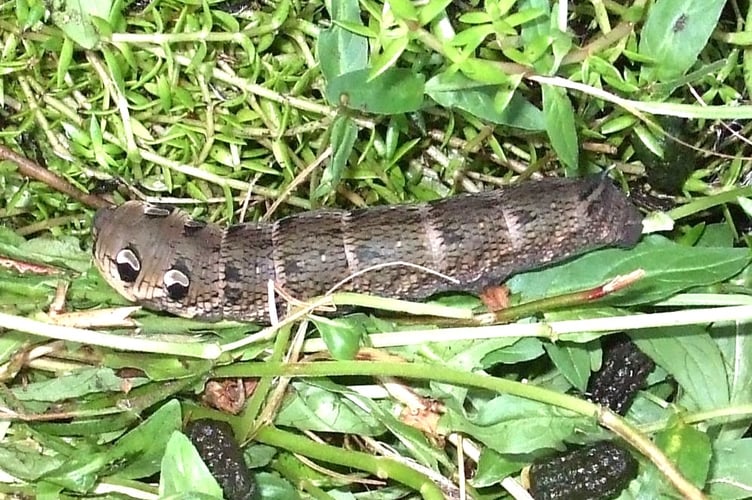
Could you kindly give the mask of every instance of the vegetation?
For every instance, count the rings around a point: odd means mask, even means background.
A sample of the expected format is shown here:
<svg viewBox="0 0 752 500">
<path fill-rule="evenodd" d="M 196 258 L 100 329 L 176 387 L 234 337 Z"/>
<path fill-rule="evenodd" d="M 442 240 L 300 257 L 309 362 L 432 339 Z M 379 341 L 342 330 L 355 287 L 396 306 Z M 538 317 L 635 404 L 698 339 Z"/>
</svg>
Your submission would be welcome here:
<svg viewBox="0 0 752 500">
<path fill-rule="evenodd" d="M 206 417 L 227 420 L 243 443 L 263 498 L 441 498 L 448 492 L 476 498 L 524 497 L 515 479 L 533 460 L 569 443 L 586 444 L 617 436 L 639 461 L 639 474 L 619 498 L 746 498 L 751 488 L 752 358 L 749 237 L 752 190 L 748 139 L 752 82 L 752 6 L 736 0 L 599 0 L 552 3 L 546 0 L 286 1 L 253 4 L 191 0 L 155 0 L 151 3 L 15 0 L 0 3 L 0 264 L 0 492 L 38 498 L 88 496 L 209 498 L 221 491 L 180 431 L 183 421 Z M 513 306 L 502 315 L 519 322 L 489 326 L 476 298 L 458 295 L 421 305 L 344 294 L 335 300 L 375 309 L 329 320 L 303 311 L 267 329 L 232 323 L 207 324 L 130 309 L 90 265 L 92 199 L 77 194 L 158 200 L 182 206 L 197 218 L 225 224 L 274 218 L 316 207 L 353 207 L 427 200 L 546 175 L 582 176 L 605 171 L 647 212 L 650 232 L 635 249 L 598 251 L 559 266 L 517 276 L 508 282 Z M 601 361 L 601 337 L 624 330 L 658 366 L 623 419 L 578 396 Z M 243 407 L 236 415 L 208 408 L 207 379 L 232 381 L 218 395 Z M 598 302 L 584 299 L 612 279 L 642 269 L 643 277 Z M 392 314 L 404 310 L 432 315 L 412 319 Z"/>
</svg>

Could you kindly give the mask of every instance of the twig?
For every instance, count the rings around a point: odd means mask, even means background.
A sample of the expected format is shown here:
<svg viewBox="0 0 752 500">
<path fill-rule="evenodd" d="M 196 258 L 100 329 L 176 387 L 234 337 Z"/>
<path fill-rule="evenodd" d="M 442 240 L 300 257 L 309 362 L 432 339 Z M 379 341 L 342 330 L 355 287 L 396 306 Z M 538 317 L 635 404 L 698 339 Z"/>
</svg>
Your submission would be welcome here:
<svg viewBox="0 0 752 500">
<path fill-rule="evenodd" d="M 63 178 L 23 156 L 0 144 L 0 160 L 9 160 L 17 165 L 19 173 L 44 183 L 51 187 L 92 208 L 102 208 L 112 206 L 109 202 L 97 196 L 82 192 Z"/>
</svg>

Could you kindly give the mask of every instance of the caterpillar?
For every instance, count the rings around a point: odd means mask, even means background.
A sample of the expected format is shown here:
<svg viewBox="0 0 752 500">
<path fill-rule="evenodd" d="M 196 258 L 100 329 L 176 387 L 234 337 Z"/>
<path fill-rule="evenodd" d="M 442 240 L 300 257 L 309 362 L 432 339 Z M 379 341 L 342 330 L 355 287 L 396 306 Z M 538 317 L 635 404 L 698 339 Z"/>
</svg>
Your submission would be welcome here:
<svg viewBox="0 0 752 500">
<path fill-rule="evenodd" d="M 629 199 L 603 175 L 579 179 L 548 178 L 475 194 L 464 194 L 425 203 L 383 206 L 352 210 L 323 209 L 289 216 L 271 223 L 246 223 L 226 227 L 192 219 L 184 210 L 131 200 L 117 207 L 100 209 L 93 220 L 94 261 L 107 282 L 126 298 L 149 309 L 210 321 L 225 319 L 269 323 L 267 283 L 270 278 L 295 298 L 306 299 L 326 293 L 340 283 L 339 291 L 352 291 L 416 300 L 444 291 L 478 292 L 513 275 L 606 246 L 632 247 L 640 239 L 643 217 Z"/>
</svg>

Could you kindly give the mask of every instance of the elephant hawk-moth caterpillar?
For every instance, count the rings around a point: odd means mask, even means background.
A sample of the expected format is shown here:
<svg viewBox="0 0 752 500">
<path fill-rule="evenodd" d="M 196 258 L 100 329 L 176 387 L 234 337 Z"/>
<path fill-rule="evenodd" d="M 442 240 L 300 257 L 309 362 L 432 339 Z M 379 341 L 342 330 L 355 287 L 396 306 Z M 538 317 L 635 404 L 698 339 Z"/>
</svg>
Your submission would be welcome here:
<svg viewBox="0 0 752 500">
<path fill-rule="evenodd" d="M 222 319 L 269 322 L 267 283 L 270 278 L 295 298 L 306 299 L 329 292 L 334 285 L 342 283 L 339 291 L 364 292 L 405 299 L 422 299 L 439 292 L 456 290 L 477 293 L 491 285 L 498 285 L 510 275 L 563 260 L 605 246 L 633 247 L 642 233 L 641 215 L 628 198 L 603 175 L 579 179 L 548 178 L 475 194 L 463 194 L 426 203 L 384 206 L 347 211 L 326 209 L 289 216 L 272 223 L 246 223 L 223 228 L 215 224 L 194 220 L 185 211 L 131 200 L 116 208 L 99 209 L 94 219 L 94 260 L 106 280 L 125 297 L 147 308 L 210 321 Z M 400 262 L 414 265 L 381 265 Z"/>
</svg>

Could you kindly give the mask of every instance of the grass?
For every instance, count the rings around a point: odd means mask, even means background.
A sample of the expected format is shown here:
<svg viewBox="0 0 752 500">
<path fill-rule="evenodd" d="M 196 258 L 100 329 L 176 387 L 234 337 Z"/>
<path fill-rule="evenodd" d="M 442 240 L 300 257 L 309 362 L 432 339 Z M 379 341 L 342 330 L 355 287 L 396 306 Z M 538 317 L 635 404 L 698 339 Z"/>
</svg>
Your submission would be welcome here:
<svg viewBox="0 0 752 500">
<path fill-rule="evenodd" d="M 42 0 L 0 2 L 0 217 L 0 378 L 0 493 L 58 497 L 122 495 L 139 498 L 217 491 L 209 476 L 183 482 L 180 470 L 197 470 L 194 455 L 171 439 L 185 420 L 208 416 L 230 421 L 266 498 L 442 498 L 442 488 L 459 488 L 473 498 L 524 497 L 513 485 L 522 467 L 557 447 L 619 436 L 640 460 L 640 474 L 620 498 L 744 498 L 752 487 L 752 442 L 746 435 L 752 420 L 749 260 L 751 69 L 749 6 L 733 0 L 547 2 L 543 0 L 389 2 L 265 2 L 235 16 L 200 1 L 155 1 L 144 9 L 103 1 L 87 7 L 63 2 L 48 9 Z M 581 176 L 606 170 L 647 213 L 652 230 L 634 250 L 602 250 L 556 267 L 512 277 L 511 325 L 487 325 L 499 319 L 473 313 L 478 300 L 463 295 L 421 305 L 341 293 L 333 301 L 370 307 L 377 312 L 324 320 L 301 308 L 270 329 L 235 323 L 205 324 L 131 309 L 99 278 L 89 258 L 92 203 L 138 198 L 179 204 L 197 218 L 224 224 L 272 219 L 318 207 L 356 207 L 429 200 L 544 175 Z M 623 419 L 577 396 L 601 361 L 601 339 L 623 329 L 659 365 Z M 256 380 L 253 392 L 236 395 L 244 409 L 233 415 L 210 409 L 200 399 L 207 379 Z M 597 303 L 582 298 L 615 278 L 642 269 L 642 278 Z M 435 318 L 394 318 L 389 312 L 422 311 Z"/>
</svg>

